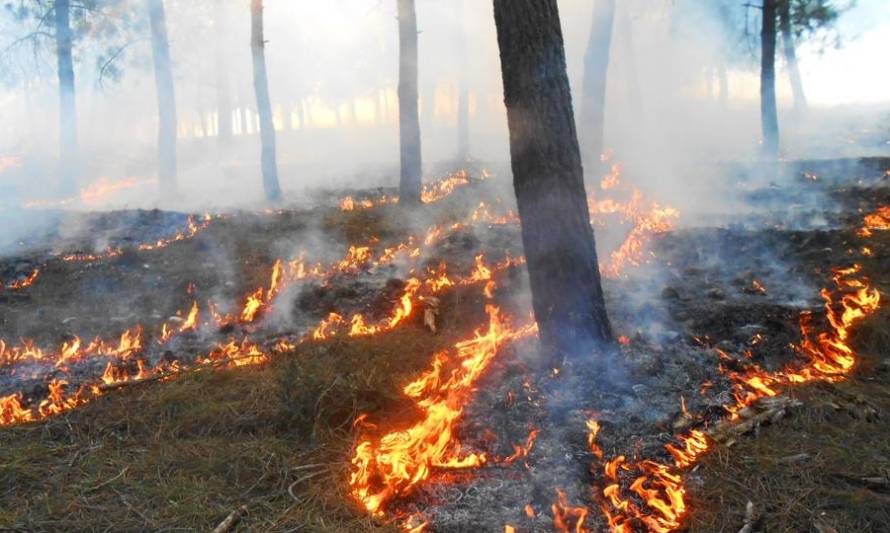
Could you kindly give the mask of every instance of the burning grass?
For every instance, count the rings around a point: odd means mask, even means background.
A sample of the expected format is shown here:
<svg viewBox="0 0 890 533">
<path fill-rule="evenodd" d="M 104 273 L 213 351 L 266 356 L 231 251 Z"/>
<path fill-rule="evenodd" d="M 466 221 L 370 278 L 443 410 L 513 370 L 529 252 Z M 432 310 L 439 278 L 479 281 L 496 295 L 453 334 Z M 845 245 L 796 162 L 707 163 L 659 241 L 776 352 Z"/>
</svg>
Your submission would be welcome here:
<svg viewBox="0 0 890 533">
<path fill-rule="evenodd" d="M 0 432 L 0 482 L 12 488 L 1 496 L 0 525 L 34 530 L 74 524 L 85 529 L 191 527 L 204 530 L 244 504 L 248 509 L 241 526 L 269 530 L 298 528 L 328 531 L 370 531 L 387 528 L 355 512 L 353 499 L 372 513 L 416 525 L 429 519 L 436 528 L 443 517 L 424 513 L 426 507 L 443 506 L 446 531 L 460 530 L 483 521 L 447 522 L 467 510 L 439 498 L 467 486 L 506 505 L 516 494 L 487 492 L 487 482 L 543 488 L 533 466 L 549 471 L 553 459 L 573 452 L 550 436 L 556 427 L 536 424 L 530 413 L 540 411 L 537 385 L 549 383 L 547 395 L 566 387 L 557 368 L 532 384 L 514 353 L 497 354 L 507 341 L 530 334 L 508 296 L 522 285 L 508 282 L 521 257 L 491 260 L 479 251 L 515 237 L 515 220 L 508 212 L 490 213 L 486 204 L 470 212 L 458 202 L 426 206 L 449 221 L 408 238 L 411 229 L 391 206 L 325 212 L 323 226 L 344 248 L 344 256 L 328 263 L 318 277 L 333 285 L 386 274 L 397 256 L 409 264 L 403 279 L 385 280 L 385 313 L 350 286 L 344 293 L 355 305 L 328 316 L 318 328 L 282 339 L 252 340 L 217 348 L 219 359 L 243 355 L 255 369 L 219 370 L 229 364 L 200 366 L 168 383 L 134 385 L 38 425 L 14 427 Z M 529 525 L 584 531 L 586 519 L 599 525 L 607 514 L 615 531 L 673 530 L 686 524 L 688 509 L 701 505 L 699 522 L 709 524 L 709 500 L 696 492 L 697 476 L 682 470 L 702 461 L 702 451 L 715 448 L 695 422 L 720 418 L 713 408 L 739 413 L 758 399 L 800 382 L 848 373 L 852 356 L 844 350 L 853 326 L 878 303 L 856 269 L 835 274 L 841 293 L 825 293 L 827 322 L 819 315 L 802 330 L 817 332 L 797 349 L 817 363 L 807 372 L 761 370 L 748 354 L 690 358 L 688 373 L 665 352 L 653 355 L 652 336 L 622 336 L 623 355 L 633 361 L 635 378 L 656 370 L 674 383 L 647 382 L 639 391 L 587 389 L 598 412 L 575 413 L 565 421 L 575 425 L 596 481 L 592 501 L 575 487 L 521 500 L 514 520 L 497 522 L 495 529 L 525 531 Z M 241 312 L 216 320 L 224 329 L 241 328 L 245 334 L 267 335 L 260 322 L 297 269 L 257 247 L 246 233 L 228 244 L 244 260 L 239 266 Z M 673 214 L 660 215 L 657 204 L 643 204 L 634 191 L 628 204 L 605 205 L 599 214 L 618 213 L 633 226 L 629 235 L 647 239 L 672 227 Z M 756 321 L 770 306 L 750 303 L 775 297 L 782 284 L 747 277 L 724 309 L 746 303 Z M 656 435 L 670 429 L 659 410 L 638 420 L 633 401 L 663 402 L 665 396 L 682 412 L 672 425 L 680 437 L 666 442 Z M 856 409 L 872 420 L 883 404 L 858 401 L 850 382 L 827 386 L 839 397 L 834 410 Z M 857 335 L 863 351 L 885 351 L 886 327 L 872 317 Z M 185 302 L 175 323 L 175 334 L 188 336 L 207 313 Z M 887 252 L 882 234 L 867 242 L 874 251 L 864 263 L 866 273 Z M 653 259 L 641 241 L 623 263 L 634 265 Z M 713 314 L 714 307 L 696 311 L 686 295 L 676 295 L 677 304 L 688 312 Z M 696 393 L 689 385 L 710 376 L 700 399 L 679 397 Z M 750 338 L 759 350 L 772 346 L 759 331 Z M 602 187 L 606 191 L 621 186 L 616 170 Z M 717 400 L 712 389 L 736 392 L 736 399 Z M 850 523 L 870 524 L 878 515 L 870 511 Z M 199 250 L 212 228 L 196 242 L 178 243 Z M 819 263 L 840 264 L 847 258 L 821 258 Z M 708 415 L 693 411 L 713 399 Z M 694 369 L 712 363 L 711 375 Z M 292 219 L 278 229 L 293 232 Z M 631 280 L 610 281 L 624 288 Z M 126 371 L 143 374 L 143 365 Z"/>
</svg>

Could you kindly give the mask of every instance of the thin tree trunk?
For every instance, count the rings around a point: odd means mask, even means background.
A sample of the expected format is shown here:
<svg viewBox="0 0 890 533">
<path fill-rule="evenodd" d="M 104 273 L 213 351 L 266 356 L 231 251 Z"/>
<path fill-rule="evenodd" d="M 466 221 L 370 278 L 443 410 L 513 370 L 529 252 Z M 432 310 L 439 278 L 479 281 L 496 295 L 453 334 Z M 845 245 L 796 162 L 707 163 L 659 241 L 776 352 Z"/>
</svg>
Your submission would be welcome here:
<svg viewBox="0 0 890 533">
<path fill-rule="evenodd" d="M 601 164 L 600 157 L 604 150 L 605 104 L 607 85 L 607 79 L 615 11 L 615 0 L 595 0 L 592 24 L 586 54 L 582 91 L 581 114 L 581 133 L 583 162 L 588 171 L 588 177 L 593 178 L 598 175 Z"/>
<path fill-rule="evenodd" d="M 458 20 L 462 30 L 457 38 L 460 67 L 460 74 L 457 116 L 457 152 L 458 160 L 463 161 L 469 159 L 469 97 L 468 74 L 468 62 L 466 42 L 469 36 L 466 26 L 466 21 L 464 11 L 464 0 L 458 0 Z"/>
<path fill-rule="evenodd" d="M 175 192 L 177 185 L 177 116 L 174 85 L 172 73 L 164 4 L 163 0 L 147 0 L 152 40 L 152 47 L 159 118 L 158 147 L 159 184 L 162 194 L 168 196 Z"/>
<path fill-rule="evenodd" d="M 761 62 L 761 114 L 764 156 L 773 159 L 778 158 L 779 146 L 779 135 L 775 85 L 775 60 L 776 38 L 777 0 L 763 0 L 763 18 L 761 40 L 762 55 Z"/>
<path fill-rule="evenodd" d="M 721 109 L 725 110 L 728 106 L 729 89 L 728 75 L 726 65 L 723 59 L 720 58 L 717 66 L 718 90 L 718 99 Z"/>
<path fill-rule="evenodd" d="M 268 86 L 265 56 L 265 47 L 263 17 L 263 0 L 251 0 L 251 44 L 253 64 L 254 83 L 259 117 L 262 151 L 262 164 L 263 184 L 266 197 L 269 201 L 275 201 L 281 199 L 281 191 L 278 178 L 276 147 L 276 137 Z"/>
<path fill-rule="evenodd" d="M 598 350 L 611 348 L 613 339 L 603 296 L 593 230 L 589 221 L 580 152 L 573 112 L 557 0 L 494 0 L 494 5 L 509 130 L 512 167 L 520 217 L 523 243 L 531 285 L 533 307 L 539 327 L 542 345 L 551 357 L 548 361 L 557 365 L 567 359 L 582 360 L 589 358 Z"/>
<path fill-rule="evenodd" d="M 780 11 L 779 9 L 780 29 L 782 34 L 784 54 L 787 64 L 794 102 L 794 108 L 796 113 L 801 114 L 805 112 L 808 106 L 796 53 L 791 23 L 790 0 L 781 0 Z"/>
<path fill-rule="evenodd" d="M 60 107 L 59 106 L 60 142 L 60 191 L 63 196 L 68 196 L 75 193 L 77 188 L 78 142 L 75 84 L 72 53 L 73 39 L 70 24 L 70 0 L 55 0 L 54 6 L 57 52 Z"/>
<path fill-rule="evenodd" d="M 224 146 L 230 143 L 232 136 L 232 110 L 230 84 L 228 69 L 228 63 L 225 58 L 224 45 L 224 40 L 228 35 L 226 0 L 216 0 L 215 7 L 215 54 L 216 88 L 218 119 L 218 141 Z"/>
<path fill-rule="evenodd" d="M 414 0 L 397 0 L 400 44 L 399 79 L 398 93 L 399 99 L 400 151 L 400 203 L 408 205 L 420 203 L 422 180 L 422 166 L 420 128 L 418 112 L 418 39 L 416 13 Z"/>
</svg>

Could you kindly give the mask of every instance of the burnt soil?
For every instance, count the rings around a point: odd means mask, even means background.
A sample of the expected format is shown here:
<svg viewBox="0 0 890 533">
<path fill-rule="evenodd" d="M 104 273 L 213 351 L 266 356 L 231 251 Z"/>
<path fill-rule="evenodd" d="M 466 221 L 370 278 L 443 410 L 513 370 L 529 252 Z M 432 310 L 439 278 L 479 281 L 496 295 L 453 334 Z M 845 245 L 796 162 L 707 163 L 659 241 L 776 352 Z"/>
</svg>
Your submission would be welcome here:
<svg viewBox="0 0 890 533">
<path fill-rule="evenodd" d="M 394 513 L 423 512 L 434 531 L 502 531 L 506 523 L 523 532 L 552 531 L 551 505 L 557 485 L 575 502 L 591 503 L 584 420 L 594 415 L 603 425 L 599 441 L 607 456 L 667 458 L 662 446 L 672 438 L 682 399 L 696 416 L 719 418 L 731 384 L 718 370 L 717 348 L 742 362 L 776 369 L 797 357 L 790 345 L 800 339 L 798 315 L 808 309 L 821 321 L 819 288 L 831 286 L 831 268 L 857 262 L 884 296 L 889 288 L 890 237 L 882 231 L 867 239 L 857 236 L 863 214 L 890 202 L 885 160 L 801 163 L 787 184 L 742 194 L 771 216 L 729 218 L 711 227 L 684 228 L 656 236 L 653 260 L 604 283 L 615 333 L 631 339 L 614 361 L 589 368 L 540 369 L 533 340 L 506 346 L 482 381 L 459 426 L 459 436 L 468 448 L 504 457 L 536 427 L 541 433 L 529 457 L 508 466 L 493 464 L 472 473 L 437 472 L 431 481 L 390 509 Z M 247 508 L 235 531 L 392 531 L 396 527 L 362 514 L 348 495 L 349 460 L 356 435 L 350 424 L 359 412 L 388 428 L 411 422 L 416 413 L 399 389 L 428 367 L 433 353 L 469 336 L 486 319 L 479 287 L 461 287 L 442 294 L 436 335 L 414 317 L 394 331 L 370 337 L 307 342 L 257 368 L 195 372 L 170 381 L 124 388 L 73 411 L 36 423 L 0 429 L 0 528 L 27 530 L 209 530 L 242 505 Z M 333 195 L 316 208 L 222 214 L 197 236 L 148 253 L 134 248 L 185 229 L 187 214 L 126 211 L 97 214 L 62 214 L 70 230 L 13 257 L 0 258 L 0 279 L 8 283 L 39 267 L 42 274 L 29 289 L 0 291 L 0 339 L 32 338 L 40 346 L 53 347 L 72 338 L 114 338 L 137 322 L 150 332 L 197 300 L 234 311 L 255 288 L 266 285 L 275 259 L 300 256 L 327 263 L 374 236 L 384 245 L 423 231 L 430 223 L 462 220 L 482 198 L 492 204 L 503 177 L 465 187 L 417 215 L 392 206 L 353 212 L 339 212 Z M 804 403 L 784 419 L 712 452 L 685 478 L 690 497 L 688 531 L 738 531 L 744 524 L 746 503 L 753 502 L 754 531 L 887 531 L 890 501 L 886 481 L 890 467 L 890 376 L 887 311 L 882 309 L 858 328 L 853 342 L 862 361 L 853 377 L 843 383 L 806 385 L 788 393 Z M 238 333 L 261 342 L 299 338 L 331 311 L 385 316 L 411 266 L 400 264 L 338 277 L 326 284 L 306 281 L 281 295 L 267 319 L 234 332 L 207 328 L 177 340 L 172 356 L 186 361 Z M 521 251 L 517 226 L 474 225 L 455 232 L 423 256 L 421 265 L 447 260 L 450 272 L 469 273 L 475 255 L 484 251 L 492 263 Z M 38 400 L 57 371 L 45 363 L 0 372 L 0 397 L 17 391 Z M 528 315 L 527 286 L 521 267 L 501 277 L 493 300 L 517 319 Z M 98 252 L 108 246 L 125 248 L 121 256 L 97 261 L 64 262 L 58 254 Z M 93 379 L 106 362 L 98 359 L 69 370 L 68 380 Z M 602 530 L 603 520 L 594 515 L 588 526 Z M 521 511 L 527 503 L 535 509 L 535 519 Z M 151 362 L 166 355 L 149 352 Z"/>
</svg>

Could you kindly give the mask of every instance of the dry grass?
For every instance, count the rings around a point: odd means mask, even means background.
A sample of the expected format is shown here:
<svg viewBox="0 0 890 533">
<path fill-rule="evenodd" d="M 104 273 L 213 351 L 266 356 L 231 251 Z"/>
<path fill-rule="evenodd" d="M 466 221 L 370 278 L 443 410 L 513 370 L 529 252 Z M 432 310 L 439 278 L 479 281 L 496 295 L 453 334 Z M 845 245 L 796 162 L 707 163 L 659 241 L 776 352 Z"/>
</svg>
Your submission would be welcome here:
<svg viewBox="0 0 890 533">
<path fill-rule="evenodd" d="M 350 423 L 356 412 L 391 413 L 403 410 L 398 386 L 429 363 L 427 355 L 453 341 L 451 337 L 432 335 L 411 325 L 398 331 L 373 338 L 306 345 L 263 368 L 195 374 L 173 382 L 142 387 L 105 397 L 82 409 L 44 423 L 12 428 L 0 433 L 0 527 L 33 530 L 77 529 L 91 531 L 152 529 L 207 530 L 243 504 L 250 510 L 239 527 L 273 531 L 300 528 L 316 531 L 370 531 L 382 528 L 351 507 L 344 483 L 352 440 Z M 310 417 L 296 415 L 287 398 L 306 393 L 296 388 L 327 393 L 314 395 Z"/>
</svg>

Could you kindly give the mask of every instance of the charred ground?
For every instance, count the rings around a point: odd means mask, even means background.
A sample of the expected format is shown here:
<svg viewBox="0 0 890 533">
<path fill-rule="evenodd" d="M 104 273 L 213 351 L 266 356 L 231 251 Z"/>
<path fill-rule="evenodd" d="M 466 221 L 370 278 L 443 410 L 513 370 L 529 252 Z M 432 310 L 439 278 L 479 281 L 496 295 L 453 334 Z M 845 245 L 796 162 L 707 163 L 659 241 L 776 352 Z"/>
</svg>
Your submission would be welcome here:
<svg viewBox="0 0 890 533">
<path fill-rule="evenodd" d="M 583 500 L 599 480 L 587 470 L 592 458 L 580 428 L 593 412 L 602 425 L 599 442 L 606 454 L 668 458 L 662 447 L 685 422 L 680 399 L 696 417 L 720 418 L 729 383 L 717 365 L 754 362 L 771 369 L 795 358 L 788 345 L 800 339 L 798 316 L 803 309 L 820 310 L 819 288 L 830 285 L 831 267 L 858 262 L 885 295 L 890 283 L 881 265 L 890 253 L 890 239 L 881 231 L 866 239 L 857 234 L 864 214 L 890 201 L 884 182 L 885 161 L 813 163 L 796 170 L 817 175 L 788 186 L 750 193 L 768 199 L 779 226 L 745 218 L 716 227 L 676 230 L 656 238 L 653 261 L 605 284 L 616 333 L 630 340 L 620 351 L 624 362 L 570 379 L 538 367 L 531 340 L 505 347 L 481 383 L 458 428 L 460 440 L 472 449 L 507 458 L 537 430 L 529 456 L 471 473 L 442 473 L 395 507 L 403 514 L 423 511 L 435 531 L 502 531 L 506 523 L 522 531 L 550 531 L 553 526 L 549 508 L 558 485 L 574 500 Z M 241 529 L 350 531 L 390 529 L 360 514 L 352 503 L 347 483 L 354 419 L 360 412 L 387 428 L 407 424 L 416 413 L 400 389 L 428 367 L 433 353 L 465 338 L 486 319 L 480 288 L 467 286 L 442 293 L 433 335 L 418 313 L 394 330 L 362 338 L 339 337 L 299 344 L 256 369 L 200 370 L 171 381 L 126 387 L 71 412 L 44 421 L 0 430 L 0 526 L 23 529 L 207 529 L 244 504 Z M 494 206 L 495 190 L 483 182 L 428 206 L 422 222 L 392 206 L 343 212 L 335 207 L 224 215 L 193 237 L 150 252 L 133 249 L 182 229 L 186 215 L 123 212 L 85 218 L 83 236 L 3 263 L 4 282 L 41 267 L 41 275 L 30 288 L 0 292 L 0 322 L 7 340 L 20 335 L 51 346 L 76 336 L 118 335 L 136 320 L 151 332 L 198 297 L 234 302 L 266 283 L 274 261 L 311 243 L 310 250 L 333 249 L 326 262 L 373 237 L 394 244 L 432 221 L 447 223 L 465 219 L 482 198 Z M 714 452 L 686 479 L 692 498 L 688 528 L 695 531 L 738 531 L 745 519 L 745 503 L 753 501 L 757 530 L 792 531 L 831 526 L 838 531 L 880 531 L 886 521 L 887 434 L 879 420 L 888 407 L 886 313 L 882 310 L 861 327 L 855 342 L 863 361 L 856 375 L 842 384 L 805 386 L 790 393 L 805 402 L 786 419 Z M 398 298 L 408 272 L 395 266 L 305 283 L 277 302 L 271 317 L 259 325 L 233 325 L 263 344 L 298 338 L 330 312 L 361 311 L 384 317 Z M 484 224 L 454 230 L 423 258 L 425 267 L 447 260 L 449 272 L 469 272 L 481 251 L 493 262 L 521 251 L 516 226 Z M 522 269 L 507 269 L 493 300 L 519 319 L 527 306 Z M 232 333 L 231 329 L 184 336 L 170 351 L 183 361 Z M 0 397 L 30 378 L 27 394 L 40 397 L 50 376 L 40 367 L 31 378 L 3 371 Z M 122 255 L 97 261 L 64 261 L 54 253 L 92 253 L 122 245 Z M 809 202 L 813 194 L 833 202 Z M 530 503 L 534 517 L 521 511 Z"/>
</svg>

